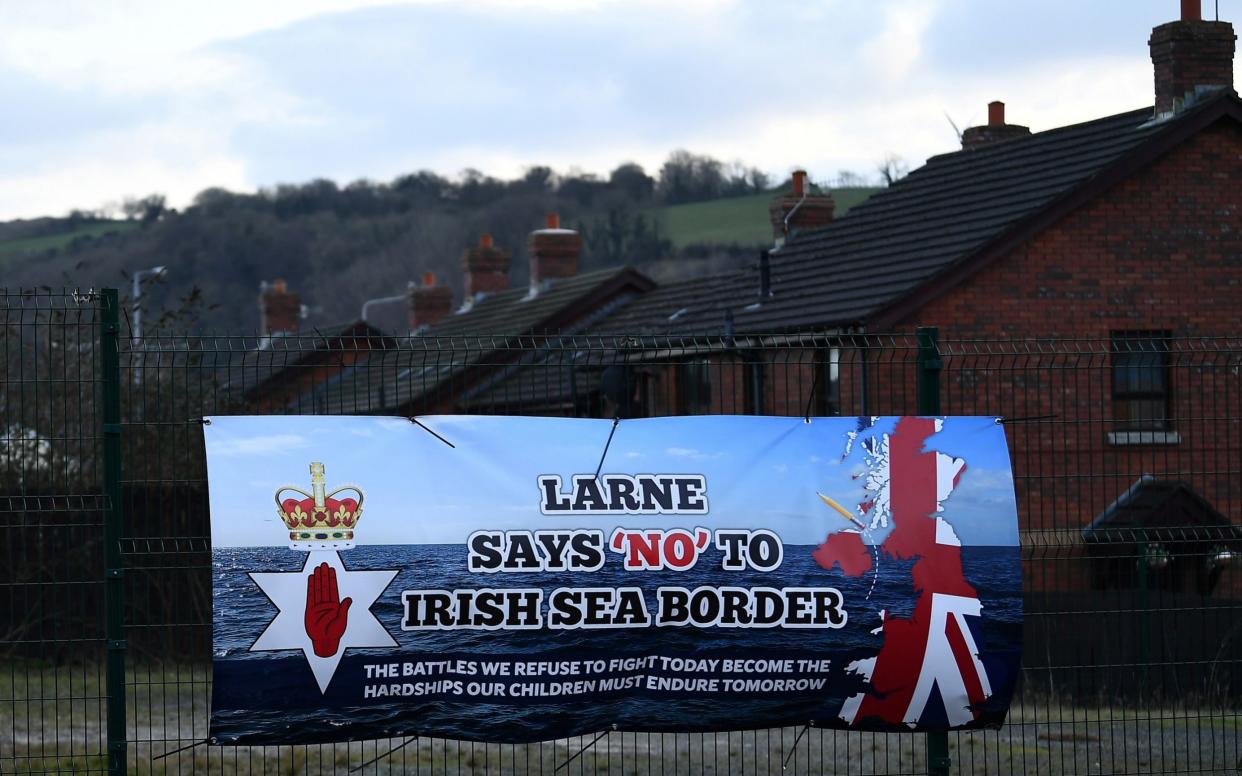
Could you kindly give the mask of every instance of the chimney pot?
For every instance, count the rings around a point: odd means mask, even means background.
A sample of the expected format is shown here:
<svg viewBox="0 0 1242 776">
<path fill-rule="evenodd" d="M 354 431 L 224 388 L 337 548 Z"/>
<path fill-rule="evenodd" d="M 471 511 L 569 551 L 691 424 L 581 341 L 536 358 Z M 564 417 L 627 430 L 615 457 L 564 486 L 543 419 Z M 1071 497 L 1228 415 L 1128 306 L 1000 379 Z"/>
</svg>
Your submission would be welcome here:
<svg viewBox="0 0 1242 776">
<path fill-rule="evenodd" d="M 994 143 L 1030 135 L 1030 130 L 1026 126 L 1007 124 L 1005 116 L 1005 104 L 1001 101 L 993 101 L 988 104 L 988 122 L 984 125 L 966 128 L 962 133 L 961 140 L 963 149 L 973 149 L 990 145 Z"/>
<path fill-rule="evenodd" d="M 452 312 L 452 290 L 446 286 L 436 286 L 434 272 L 424 272 L 421 286 L 411 284 L 408 290 L 408 319 L 410 331 L 415 331 L 425 326 L 432 326 L 444 319 Z"/>
<path fill-rule="evenodd" d="M 830 192 L 812 193 L 807 184 L 807 172 L 800 169 L 793 172 L 792 180 L 792 193 L 775 196 L 769 206 L 770 222 L 773 228 L 774 246 L 779 249 L 784 243 L 789 234 L 796 230 L 817 228 L 832 223 L 835 211 L 835 203 Z"/>
<path fill-rule="evenodd" d="M 1233 65 L 1236 37 L 1233 27 L 1229 22 L 1201 20 L 1200 0 L 1182 0 L 1180 20 L 1159 25 L 1154 28 L 1148 42 L 1153 65 L 1155 106 L 1154 111 L 1157 116 L 1174 113 L 1192 102 L 1202 93 L 1233 89 Z"/>
<path fill-rule="evenodd" d="M 553 212 L 547 215 L 544 229 L 532 231 L 528 239 L 528 249 L 530 268 L 530 281 L 532 289 L 537 289 L 544 280 L 569 278 L 577 275 L 582 242 L 580 235 L 575 231 L 561 228 L 559 216 Z"/>
<path fill-rule="evenodd" d="M 465 272 L 464 283 L 465 298 L 468 302 L 480 293 L 489 294 L 497 293 L 507 289 L 511 255 L 508 251 L 495 247 L 492 236 L 484 232 L 480 237 L 478 246 L 465 251 L 462 258 L 462 265 Z"/>
<path fill-rule="evenodd" d="M 285 279 L 276 279 L 269 283 L 261 283 L 259 300 L 260 316 L 260 332 L 262 337 L 268 337 L 278 333 L 295 333 L 303 316 L 301 300 L 299 294 L 289 292 Z"/>
</svg>

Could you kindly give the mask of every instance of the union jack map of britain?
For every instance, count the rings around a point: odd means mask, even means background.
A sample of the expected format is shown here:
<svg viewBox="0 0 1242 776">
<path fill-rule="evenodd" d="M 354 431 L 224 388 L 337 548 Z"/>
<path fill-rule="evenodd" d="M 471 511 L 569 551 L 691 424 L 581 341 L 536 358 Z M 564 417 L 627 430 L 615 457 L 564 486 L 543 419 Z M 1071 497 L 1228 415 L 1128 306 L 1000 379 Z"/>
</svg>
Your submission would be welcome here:
<svg viewBox="0 0 1242 776">
<path fill-rule="evenodd" d="M 807 724 L 867 731 L 928 731 L 999 726 L 1009 709 L 1020 662 L 1023 618 L 1016 500 L 1004 427 L 993 417 L 788 418 L 748 416 L 693 416 L 619 421 L 528 417 L 434 416 L 420 418 L 231 416 L 205 423 L 213 548 L 213 683 L 210 740 L 215 743 L 269 744 L 326 742 L 415 735 L 504 742 L 536 741 L 601 731 L 719 731 Z"/>
</svg>

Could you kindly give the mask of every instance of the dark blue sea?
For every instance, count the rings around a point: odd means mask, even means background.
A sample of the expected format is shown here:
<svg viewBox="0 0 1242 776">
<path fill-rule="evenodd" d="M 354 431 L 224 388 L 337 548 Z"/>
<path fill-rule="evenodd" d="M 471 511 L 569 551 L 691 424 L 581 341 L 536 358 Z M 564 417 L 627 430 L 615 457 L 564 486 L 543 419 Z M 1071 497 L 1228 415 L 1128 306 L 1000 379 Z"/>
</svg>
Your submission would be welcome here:
<svg viewBox="0 0 1242 776">
<path fill-rule="evenodd" d="M 284 548 L 218 548 L 213 551 L 214 627 L 214 675 L 211 734 L 219 743 L 295 743 L 419 735 L 506 742 L 536 741 L 616 728 L 627 731 L 717 731 L 803 724 L 814 719 L 817 726 L 833 726 L 844 699 L 861 690 L 861 679 L 844 671 L 852 660 L 876 655 L 881 645 L 879 611 L 908 618 L 916 600 L 910 573 L 913 563 L 882 559 L 876 586 L 871 571 L 855 579 L 820 567 L 812 559 L 813 546 L 785 545 L 782 566 L 770 572 L 720 570 L 720 552 L 710 548 L 690 571 L 626 572 L 614 552 L 597 572 L 474 574 L 467 571 L 465 545 L 360 546 L 340 553 L 348 570 L 402 569 L 371 610 L 400 646 L 395 649 L 349 649 L 322 695 L 301 651 L 249 652 L 250 647 L 278 612 L 246 573 L 301 570 L 306 554 Z M 495 631 L 470 630 L 401 631 L 402 590 L 498 587 L 543 587 L 546 597 L 557 587 L 642 586 L 652 618 L 656 613 L 655 590 L 661 586 L 834 587 L 842 593 L 849 622 L 841 629 L 651 627 L 638 629 Z M 378 662 L 498 659 L 531 660 L 600 660 L 653 655 L 668 657 L 831 660 L 828 670 L 815 675 L 824 685 L 812 691 L 775 693 L 679 693 L 635 688 L 560 698 L 462 699 L 456 696 L 363 698 L 364 665 Z M 1022 640 L 1022 604 L 1018 547 L 963 547 L 965 578 L 979 592 L 984 617 L 968 618 L 994 693 L 980 710 L 977 727 L 1003 722 L 1017 676 Z M 944 723 L 933 717 L 921 721 L 931 729 Z"/>
</svg>

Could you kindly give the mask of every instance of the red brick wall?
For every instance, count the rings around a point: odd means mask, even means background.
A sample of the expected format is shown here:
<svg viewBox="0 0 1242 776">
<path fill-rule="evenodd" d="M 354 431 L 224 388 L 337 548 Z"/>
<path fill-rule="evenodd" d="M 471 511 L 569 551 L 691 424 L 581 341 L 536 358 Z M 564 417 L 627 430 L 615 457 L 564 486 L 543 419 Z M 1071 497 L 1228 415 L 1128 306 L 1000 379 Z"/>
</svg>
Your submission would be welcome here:
<svg viewBox="0 0 1242 776">
<path fill-rule="evenodd" d="M 1227 123 L 1205 131 L 1089 205 L 1078 210 L 1005 259 L 989 267 L 952 292 L 930 303 L 896 327 L 903 331 L 919 324 L 940 326 L 942 336 L 1103 336 L 1117 329 L 1167 328 L 1182 336 L 1235 333 L 1242 318 L 1242 180 L 1242 129 Z"/>
<path fill-rule="evenodd" d="M 368 355 L 369 351 L 379 346 L 367 337 L 344 337 L 333 341 L 331 349 L 315 351 L 299 362 L 285 367 L 274 366 L 272 372 L 280 372 L 279 379 L 261 386 L 247 397 L 246 403 L 250 411 L 267 414 L 286 408 L 300 397 L 339 374 Z M 331 408 L 336 411 L 349 411 L 349 399 L 344 407 Z M 308 411 L 313 408 L 293 406 L 296 411 Z M 290 363 L 299 353 L 289 352 Z"/>
<path fill-rule="evenodd" d="M 1242 490 L 1236 461 L 1242 460 L 1242 394 L 1235 355 L 1198 352 L 1185 338 L 1242 334 L 1242 130 L 1230 123 L 1205 131 L 903 321 L 895 329 L 907 331 L 920 324 L 939 326 L 942 339 L 1086 338 L 1081 355 L 1040 355 L 1037 345 L 1023 355 L 952 356 L 946 360 L 944 411 L 963 414 L 996 412 L 1013 418 L 1052 415 L 1054 419 L 1011 425 L 1022 524 L 1036 542 L 1068 540 L 1143 473 L 1186 480 L 1235 523 L 1242 523 Z M 1172 357 L 1172 425 L 1182 439 L 1175 445 L 1112 446 L 1107 442 L 1112 418 L 1111 379 L 1107 341 L 1113 331 L 1168 330 L 1188 352 Z M 1081 583 L 1059 571 L 1056 586 Z"/>
</svg>

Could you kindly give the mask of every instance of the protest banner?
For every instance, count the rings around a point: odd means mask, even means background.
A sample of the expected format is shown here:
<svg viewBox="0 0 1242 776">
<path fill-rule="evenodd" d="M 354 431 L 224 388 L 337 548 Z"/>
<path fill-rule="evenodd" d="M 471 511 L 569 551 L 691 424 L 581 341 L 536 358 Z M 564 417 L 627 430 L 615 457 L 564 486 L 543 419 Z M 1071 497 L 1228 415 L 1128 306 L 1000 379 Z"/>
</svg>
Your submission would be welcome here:
<svg viewBox="0 0 1242 776">
<path fill-rule="evenodd" d="M 1016 506 L 1004 428 L 992 417 L 797 418 L 709 416 L 613 421 L 557 418 L 440 416 L 409 419 L 372 417 L 213 417 L 205 424 L 213 545 L 213 688 L 210 733 L 213 743 L 306 743 L 413 735 L 511 742 L 542 740 L 601 730 L 712 731 L 803 724 L 861 730 L 939 730 L 999 725 L 1007 711 L 1020 662 L 1022 617 Z"/>
</svg>

